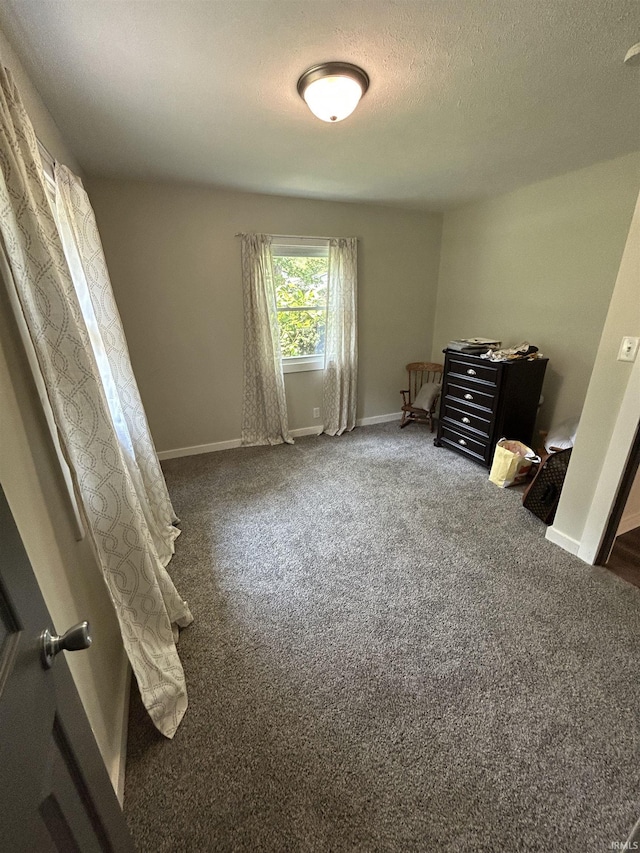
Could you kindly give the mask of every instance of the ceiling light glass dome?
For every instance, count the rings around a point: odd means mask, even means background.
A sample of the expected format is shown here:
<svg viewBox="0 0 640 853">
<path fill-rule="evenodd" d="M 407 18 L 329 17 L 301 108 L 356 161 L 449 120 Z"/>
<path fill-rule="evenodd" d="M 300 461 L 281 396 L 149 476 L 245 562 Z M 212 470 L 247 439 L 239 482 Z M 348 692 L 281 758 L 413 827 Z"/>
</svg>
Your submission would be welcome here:
<svg viewBox="0 0 640 853">
<path fill-rule="evenodd" d="M 309 68 L 299 79 L 297 88 L 300 95 L 305 101 L 314 115 L 326 122 L 333 123 L 343 120 L 353 112 L 369 86 L 369 78 L 363 70 L 349 63 L 331 62 Z"/>
</svg>

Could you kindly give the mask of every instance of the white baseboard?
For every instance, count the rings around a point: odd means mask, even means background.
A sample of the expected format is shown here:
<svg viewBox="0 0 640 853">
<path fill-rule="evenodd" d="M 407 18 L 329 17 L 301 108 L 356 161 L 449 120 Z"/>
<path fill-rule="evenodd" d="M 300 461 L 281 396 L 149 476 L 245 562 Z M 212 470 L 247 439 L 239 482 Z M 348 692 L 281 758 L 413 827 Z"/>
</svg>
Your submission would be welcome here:
<svg viewBox="0 0 640 853">
<path fill-rule="evenodd" d="M 242 446 L 240 438 L 229 440 L 162 451 L 157 453 L 159 460 L 165 460 L 237 448 Z M 401 412 L 357 419 L 356 426 L 364 426 L 395 421 L 401 419 Z M 318 425 L 290 430 L 293 438 L 311 435 L 318 435 L 322 433 L 322 425 Z"/>
<path fill-rule="evenodd" d="M 317 425 L 319 426 L 314 426 L 301 428 L 290 430 L 291 436 L 295 438 L 304 436 L 313 435 L 320 435 L 323 429 L 322 425 Z"/>
<path fill-rule="evenodd" d="M 553 527 L 548 527 L 546 534 L 546 539 L 552 542 L 572 554 L 577 555 L 580 548 L 580 542 L 570 537 Z"/>
<path fill-rule="evenodd" d="M 158 452 L 158 459 L 164 460 L 224 450 L 241 447 L 241 441 L 239 438 L 230 440 L 180 448 Z"/>
<path fill-rule="evenodd" d="M 107 759 L 103 756 L 110 781 L 121 807 L 123 806 L 124 798 L 125 779 L 127 752 L 129 712 L 132 672 L 129 661 L 122 650 L 122 672 L 120 686 L 116 693 L 120 699 L 120 707 L 117 712 L 117 716 L 114 722 L 114 738 L 112 742 L 114 749 Z"/>
<path fill-rule="evenodd" d="M 359 419 L 355 422 L 357 426 L 364 426 L 395 421 L 400 420 L 402 416 L 401 412 L 396 412 L 383 415 L 368 417 Z"/>
<path fill-rule="evenodd" d="M 119 802 L 122 808 L 124 801 L 125 779 L 128 739 L 128 727 L 132 672 L 130 665 L 127 660 L 124 689 L 124 697 L 123 712 L 120 736 L 120 750 L 118 763 L 114 770 L 112 781 Z"/>
<path fill-rule="evenodd" d="M 617 535 L 622 535 L 640 526 L 640 511 L 638 511 L 622 517 L 618 528 Z"/>
</svg>

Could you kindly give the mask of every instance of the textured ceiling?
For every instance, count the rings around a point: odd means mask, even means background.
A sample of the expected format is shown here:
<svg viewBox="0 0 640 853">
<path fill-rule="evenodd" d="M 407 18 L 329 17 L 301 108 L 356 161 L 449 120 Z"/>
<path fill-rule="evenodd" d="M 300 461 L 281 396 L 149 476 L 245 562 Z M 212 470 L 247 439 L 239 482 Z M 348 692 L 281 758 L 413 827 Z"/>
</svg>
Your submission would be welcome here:
<svg viewBox="0 0 640 853">
<path fill-rule="evenodd" d="M 365 0 L 309 0 L 173 0 L 3 0 L 0 22 L 86 173 L 184 180 L 252 191 L 344 200 L 364 200 L 439 210 L 640 149 L 640 70 L 622 64 L 627 49 L 640 38 L 639 0 Z M 353 116 L 332 126 L 315 119 L 296 92 L 297 77 L 309 66 L 325 60 L 345 60 L 361 65 L 371 77 L 371 87 Z"/>
</svg>

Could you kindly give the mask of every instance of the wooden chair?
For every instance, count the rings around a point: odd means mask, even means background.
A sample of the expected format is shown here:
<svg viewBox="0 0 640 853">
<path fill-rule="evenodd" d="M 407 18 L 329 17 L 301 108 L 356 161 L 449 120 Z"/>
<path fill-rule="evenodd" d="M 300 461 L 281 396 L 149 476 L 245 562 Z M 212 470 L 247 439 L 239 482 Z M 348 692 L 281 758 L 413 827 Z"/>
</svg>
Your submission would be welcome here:
<svg viewBox="0 0 640 853">
<path fill-rule="evenodd" d="M 423 385 L 428 382 L 442 383 L 443 364 L 424 362 L 414 362 L 406 365 L 408 376 L 408 389 L 400 391 L 403 398 L 401 428 L 403 428 L 413 421 L 428 423 L 432 433 L 434 429 L 435 410 L 438 404 L 438 397 L 434 400 L 429 410 L 423 408 L 415 407 L 413 403 Z"/>
</svg>

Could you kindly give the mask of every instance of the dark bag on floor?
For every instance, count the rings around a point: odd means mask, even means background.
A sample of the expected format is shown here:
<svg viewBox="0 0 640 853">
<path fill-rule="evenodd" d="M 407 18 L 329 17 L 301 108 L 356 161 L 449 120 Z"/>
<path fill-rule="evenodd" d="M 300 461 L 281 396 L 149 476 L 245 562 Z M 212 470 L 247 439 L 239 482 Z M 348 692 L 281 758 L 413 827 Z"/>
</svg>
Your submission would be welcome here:
<svg viewBox="0 0 640 853">
<path fill-rule="evenodd" d="M 539 518 L 546 524 L 552 524 L 564 481 L 572 450 L 571 448 L 550 454 L 547 458 L 542 461 L 534 478 L 523 495 L 523 506 Z"/>
</svg>

